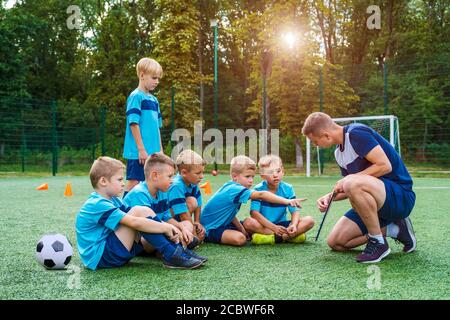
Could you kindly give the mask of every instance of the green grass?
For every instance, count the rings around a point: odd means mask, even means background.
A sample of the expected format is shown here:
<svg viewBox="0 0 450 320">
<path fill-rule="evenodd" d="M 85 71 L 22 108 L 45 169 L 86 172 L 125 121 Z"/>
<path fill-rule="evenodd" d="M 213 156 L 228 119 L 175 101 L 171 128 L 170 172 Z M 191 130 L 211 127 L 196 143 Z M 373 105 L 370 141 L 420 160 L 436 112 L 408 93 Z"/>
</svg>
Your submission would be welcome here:
<svg viewBox="0 0 450 320">
<path fill-rule="evenodd" d="M 208 244 L 202 246 L 198 253 L 209 257 L 209 261 L 202 269 L 186 271 L 163 269 L 161 261 L 153 258 L 135 258 L 127 266 L 112 270 L 89 271 L 83 267 L 76 252 L 70 265 L 80 267 L 80 289 L 69 289 L 67 282 L 74 279 L 73 274 L 67 271 L 47 271 L 36 262 L 34 255 L 36 242 L 45 233 L 55 231 L 65 234 L 75 244 L 74 220 L 77 212 L 91 191 L 90 184 L 87 177 L 19 177 L 0 179 L 1 210 L 0 221 L 0 299 L 450 299 L 450 257 L 448 233 L 450 229 L 450 179 L 415 178 L 416 204 L 412 217 L 418 239 L 418 250 L 412 254 L 403 254 L 400 246 L 389 240 L 392 252 L 388 258 L 378 265 L 381 277 L 381 289 L 368 289 L 367 283 L 373 275 L 367 265 L 356 264 L 355 257 L 360 250 L 343 254 L 330 251 L 325 242 L 326 236 L 335 222 L 350 207 L 347 201 L 334 203 L 326 222 L 319 242 L 310 241 L 317 231 L 318 223 L 309 235 L 309 241 L 302 245 L 284 244 L 273 246 L 247 246 L 239 248 Z M 310 198 L 304 205 L 303 214 L 313 215 L 319 223 L 321 215 L 315 207 L 315 199 L 330 190 L 337 178 L 308 178 L 291 176 L 284 179 L 289 183 L 294 184 L 297 196 Z M 217 177 L 206 176 L 212 182 L 214 192 L 227 178 L 224 174 Z M 74 196 L 69 198 L 63 196 L 66 182 L 71 182 Z M 33 188 L 45 182 L 49 183 L 49 191 L 37 191 Z M 245 218 L 249 209 L 247 205 L 242 207 L 238 217 Z"/>
</svg>

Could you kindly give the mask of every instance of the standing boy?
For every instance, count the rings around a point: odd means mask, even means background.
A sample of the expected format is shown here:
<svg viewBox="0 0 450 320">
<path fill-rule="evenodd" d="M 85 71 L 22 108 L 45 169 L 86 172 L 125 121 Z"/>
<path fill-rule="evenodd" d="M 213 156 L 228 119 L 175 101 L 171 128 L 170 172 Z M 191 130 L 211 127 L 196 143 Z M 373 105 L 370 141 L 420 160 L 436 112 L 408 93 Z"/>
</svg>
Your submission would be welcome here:
<svg viewBox="0 0 450 320">
<path fill-rule="evenodd" d="M 126 128 L 123 157 L 127 160 L 127 185 L 125 194 L 140 182 L 145 180 L 143 166 L 148 156 L 154 153 L 163 152 L 160 130 L 162 126 L 162 117 L 158 100 L 150 92 L 156 88 L 163 73 L 162 68 L 157 61 L 149 58 L 142 58 L 137 64 L 136 69 L 139 80 L 139 86 L 127 97 L 126 122 Z"/>
</svg>

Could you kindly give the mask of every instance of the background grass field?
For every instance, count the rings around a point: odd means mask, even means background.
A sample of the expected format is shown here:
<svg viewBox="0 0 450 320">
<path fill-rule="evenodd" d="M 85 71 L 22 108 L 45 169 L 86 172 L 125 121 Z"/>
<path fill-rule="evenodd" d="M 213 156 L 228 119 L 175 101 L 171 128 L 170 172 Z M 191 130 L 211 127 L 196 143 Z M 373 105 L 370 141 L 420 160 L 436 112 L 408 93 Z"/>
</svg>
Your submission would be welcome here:
<svg viewBox="0 0 450 320">
<path fill-rule="evenodd" d="M 448 233 L 450 229 L 450 179 L 416 178 L 414 187 L 417 195 L 417 202 L 412 217 L 418 241 L 418 250 L 412 254 L 403 254 L 399 245 L 390 240 L 392 254 L 375 269 L 356 263 L 354 259 L 359 250 L 343 254 L 330 251 L 325 242 L 326 236 L 333 225 L 349 206 L 347 201 L 338 202 L 333 205 L 322 232 L 321 239 L 316 243 L 311 240 L 317 230 L 321 215 L 315 206 L 315 199 L 329 191 L 338 177 L 319 178 L 285 177 L 285 181 L 294 185 L 298 197 L 307 197 L 302 214 L 313 215 L 317 222 L 306 243 L 301 245 L 285 244 L 273 246 L 247 246 L 240 248 L 208 244 L 202 246 L 198 252 L 209 257 L 209 261 L 202 269 L 185 271 L 164 269 L 160 260 L 153 258 L 135 258 L 126 266 L 120 269 L 91 271 L 84 268 L 76 251 L 70 265 L 80 267 L 80 287 L 72 289 L 67 284 L 74 280 L 73 271 L 47 271 L 37 263 L 34 257 L 36 243 L 43 234 L 53 231 L 65 234 L 75 246 L 74 220 L 77 212 L 91 191 L 90 184 L 87 177 L 25 177 L 0 179 L 0 202 L 1 206 L 0 225 L 0 299 L 344 299 L 450 299 L 450 249 Z M 225 174 L 216 177 L 208 176 L 204 179 L 211 180 L 214 193 L 228 178 Z M 378 270 L 381 276 L 381 288 L 368 289 L 368 284 Z M 69 198 L 63 196 L 66 182 L 71 182 L 74 196 Z M 49 191 L 37 191 L 33 188 L 45 182 L 49 183 Z M 248 205 L 241 207 L 239 218 L 245 218 L 248 214 Z"/>
</svg>

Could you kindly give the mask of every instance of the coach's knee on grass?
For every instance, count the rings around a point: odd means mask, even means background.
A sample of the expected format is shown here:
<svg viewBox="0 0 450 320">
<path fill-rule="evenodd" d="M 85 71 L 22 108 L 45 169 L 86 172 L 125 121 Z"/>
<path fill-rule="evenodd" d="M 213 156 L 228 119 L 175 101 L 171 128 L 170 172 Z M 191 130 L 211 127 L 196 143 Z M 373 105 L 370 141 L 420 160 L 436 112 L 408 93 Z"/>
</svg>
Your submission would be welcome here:
<svg viewBox="0 0 450 320">
<path fill-rule="evenodd" d="M 136 207 L 132 207 L 128 213 L 129 214 L 136 217 L 144 217 L 144 218 L 148 217 L 152 217 L 152 218 L 156 216 L 155 212 L 151 209 L 147 207 L 143 206 L 134 206 Z"/>
<path fill-rule="evenodd" d="M 327 243 L 330 248 L 334 251 L 338 251 L 340 252 L 345 251 L 347 250 L 344 245 L 345 245 L 342 238 L 337 235 L 330 234 L 327 239 Z"/>
</svg>

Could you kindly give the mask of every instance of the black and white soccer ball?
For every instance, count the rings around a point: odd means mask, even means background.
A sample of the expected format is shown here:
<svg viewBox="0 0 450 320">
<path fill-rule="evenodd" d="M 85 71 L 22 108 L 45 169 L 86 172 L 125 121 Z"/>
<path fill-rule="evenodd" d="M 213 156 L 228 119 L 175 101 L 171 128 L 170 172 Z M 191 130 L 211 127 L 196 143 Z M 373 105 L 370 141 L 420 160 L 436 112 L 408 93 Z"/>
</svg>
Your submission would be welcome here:
<svg viewBox="0 0 450 320">
<path fill-rule="evenodd" d="M 36 258 L 38 262 L 46 268 L 54 270 L 63 269 L 68 265 L 71 260 L 73 253 L 73 249 L 71 244 L 65 236 L 61 234 L 54 233 L 50 233 L 43 236 L 38 242 L 36 248 Z"/>
</svg>

